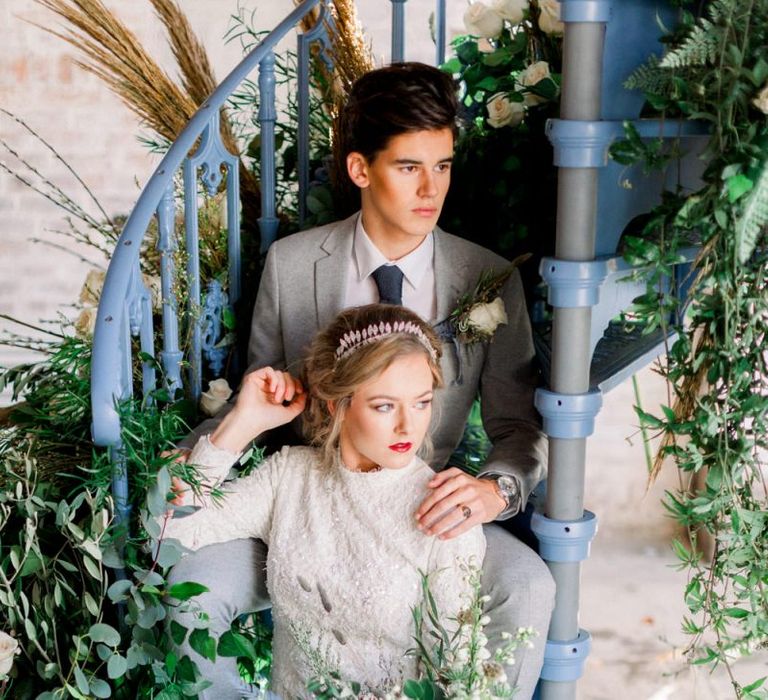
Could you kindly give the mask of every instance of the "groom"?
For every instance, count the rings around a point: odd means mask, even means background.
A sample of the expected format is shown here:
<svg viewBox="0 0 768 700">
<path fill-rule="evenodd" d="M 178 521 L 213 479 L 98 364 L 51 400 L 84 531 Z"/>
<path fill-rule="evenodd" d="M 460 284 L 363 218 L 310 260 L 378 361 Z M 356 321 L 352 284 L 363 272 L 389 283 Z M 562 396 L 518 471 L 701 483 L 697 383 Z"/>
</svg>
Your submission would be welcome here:
<svg viewBox="0 0 768 700">
<path fill-rule="evenodd" d="M 249 346 L 249 363 L 252 368 L 268 365 L 298 374 L 311 337 L 344 308 L 375 302 L 403 304 L 444 330 L 460 296 L 473 291 L 482 273 L 505 271 L 509 262 L 486 249 L 441 231 L 436 226 L 449 185 L 458 107 L 454 82 L 447 74 L 423 64 L 401 63 L 367 73 L 355 83 L 341 115 L 340 150 L 350 183 L 360 192 L 360 211 L 348 219 L 281 239 L 269 249 L 255 306 Z M 529 493 L 543 477 L 546 461 L 545 442 L 532 401 L 536 380 L 531 333 L 519 276 L 515 270 L 499 292 L 507 318 L 492 329 L 499 317 L 489 319 L 492 341 L 465 342 L 446 333 L 442 364 L 446 387 L 436 394 L 433 467 L 438 473 L 430 484 L 432 491 L 413 516 L 426 536 L 452 537 L 483 523 L 488 545 L 483 570 L 484 593 L 491 597 L 485 608 L 493 621 L 486 632 L 493 643 L 494 629 L 515 632 L 519 626 L 532 626 L 540 633 L 531 650 L 519 650 L 516 664 L 506 670 L 510 682 L 520 684 L 522 700 L 531 697 L 541 666 L 555 589 L 547 568 L 535 553 L 493 521 L 504 521 L 524 509 Z M 195 580 L 211 588 L 202 601 L 212 620 L 211 631 L 220 635 L 237 614 L 269 606 L 264 580 L 265 551 L 262 543 L 241 540 L 202 549 L 175 567 L 173 580 Z M 478 477 L 469 476 L 447 463 L 461 439 L 472 403 L 480 393 L 483 424 L 494 446 Z M 202 670 L 214 684 L 209 697 L 226 697 L 226 671 L 219 664 Z M 195 655 L 199 667 L 207 665 Z"/>
</svg>

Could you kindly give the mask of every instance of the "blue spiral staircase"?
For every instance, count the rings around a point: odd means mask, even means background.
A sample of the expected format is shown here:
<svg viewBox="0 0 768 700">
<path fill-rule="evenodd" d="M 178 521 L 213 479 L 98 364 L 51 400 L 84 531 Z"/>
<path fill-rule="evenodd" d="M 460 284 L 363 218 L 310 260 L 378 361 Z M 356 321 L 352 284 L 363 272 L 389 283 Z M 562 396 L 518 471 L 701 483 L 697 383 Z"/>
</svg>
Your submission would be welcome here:
<svg viewBox="0 0 768 700">
<path fill-rule="evenodd" d="M 536 403 L 550 441 L 549 473 L 545 508 L 534 516 L 532 526 L 557 585 L 556 607 L 550 629 L 538 695 L 545 700 L 574 698 L 590 645 L 589 633 L 578 626 L 580 562 L 588 557 L 590 543 L 596 532 L 596 517 L 583 509 L 586 438 L 592 433 L 602 394 L 658 356 L 668 338 L 627 334 L 611 321 L 646 289 L 642 280 L 626 281 L 631 270 L 617 252 L 621 235 L 632 220 L 659 203 L 664 182 L 636 167 L 625 168 L 608 159 L 608 147 L 624 134 L 624 121 L 630 121 L 644 139 L 663 138 L 682 142 L 679 171 L 683 187 L 694 189 L 702 166 L 698 157 L 705 135 L 696 125 L 640 119 L 643 95 L 623 88 L 626 77 L 652 53 L 661 53 L 659 23 L 674 27 L 675 12 L 665 0 L 562 0 L 562 18 L 565 22 L 561 115 L 547 126 L 559 175 L 555 256 L 541 261 L 540 273 L 547 286 L 552 321 L 536 328 L 536 345 L 548 378 L 548 387 L 537 392 Z M 313 29 L 297 35 L 299 128 L 297 133 L 300 217 L 306 212 L 305 202 L 311 178 L 309 157 L 310 57 L 327 49 L 332 23 L 324 0 L 304 0 L 242 60 L 202 105 L 167 152 L 143 190 L 124 227 L 108 269 L 96 323 L 92 369 L 93 438 L 96 444 L 110 448 L 113 461 L 113 488 L 118 520 L 128 522 L 128 481 L 121 447 L 120 402 L 132 397 L 139 386 L 144 397 L 151 397 L 160 380 L 172 394 L 182 388 L 195 403 L 201 394 L 205 366 L 217 377 L 221 371 L 222 316 L 233 309 L 241 294 L 241 260 L 238 158 L 224 147 L 220 134 L 220 113 L 239 86 L 256 72 L 259 101 L 261 215 L 258 221 L 262 253 L 274 241 L 280 224 L 276 210 L 276 47 L 308 13 L 320 12 Z M 225 285 L 213 280 L 201 291 L 198 240 L 199 191 L 216 192 L 224 186 L 227 212 L 228 279 Z M 161 329 L 153 328 L 152 297 L 141 276 L 139 256 L 149 230 L 156 226 L 161 272 L 162 302 Z M 406 0 L 390 0 L 392 16 L 392 58 L 403 59 Z M 436 62 L 443 63 L 445 52 L 446 0 L 435 1 Z M 177 270 L 177 222 L 182 218 L 186 269 Z M 180 276 L 186 280 L 188 309 L 181 309 L 175 296 Z M 181 336 L 180 326 L 189 327 L 188 343 Z M 178 204 L 179 181 L 185 196 Z"/>
</svg>

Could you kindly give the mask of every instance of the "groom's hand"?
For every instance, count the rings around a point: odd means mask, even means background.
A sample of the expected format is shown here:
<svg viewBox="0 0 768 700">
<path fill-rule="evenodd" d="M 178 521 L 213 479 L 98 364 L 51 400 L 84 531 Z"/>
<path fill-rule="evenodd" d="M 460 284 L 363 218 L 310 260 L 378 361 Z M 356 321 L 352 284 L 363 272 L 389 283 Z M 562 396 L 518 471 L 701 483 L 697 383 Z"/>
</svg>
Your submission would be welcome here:
<svg viewBox="0 0 768 700">
<path fill-rule="evenodd" d="M 506 508 L 506 502 L 498 493 L 493 481 L 479 479 L 469 475 L 457 468 L 451 467 L 438 473 L 427 485 L 433 490 L 420 505 L 416 512 L 418 526 L 426 535 L 436 535 L 442 539 L 450 539 L 460 535 L 477 525 L 493 521 Z"/>
</svg>

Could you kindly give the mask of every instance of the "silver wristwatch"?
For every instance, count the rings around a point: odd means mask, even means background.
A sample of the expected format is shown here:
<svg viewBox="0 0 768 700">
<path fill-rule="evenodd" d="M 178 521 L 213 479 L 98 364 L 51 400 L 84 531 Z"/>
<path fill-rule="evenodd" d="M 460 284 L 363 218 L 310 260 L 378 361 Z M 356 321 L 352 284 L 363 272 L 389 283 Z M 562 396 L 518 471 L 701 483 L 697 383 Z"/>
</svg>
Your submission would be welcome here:
<svg viewBox="0 0 768 700">
<path fill-rule="evenodd" d="M 486 475 L 480 478 L 489 480 L 494 482 L 498 494 L 504 499 L 506 504 L 503 512 L 511 510 L 512 514 L 519 512 L 521 499 L 519 483 L 514 477 L 507 475 Z"/>
</svg>

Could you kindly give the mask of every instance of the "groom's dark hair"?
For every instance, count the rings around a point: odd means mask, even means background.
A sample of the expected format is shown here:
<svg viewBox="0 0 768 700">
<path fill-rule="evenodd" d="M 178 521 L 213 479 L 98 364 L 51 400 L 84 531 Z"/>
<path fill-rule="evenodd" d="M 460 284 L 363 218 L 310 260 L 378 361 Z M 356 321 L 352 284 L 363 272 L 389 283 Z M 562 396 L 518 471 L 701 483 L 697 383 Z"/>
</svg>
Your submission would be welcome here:
<svg viewBox="0 0 768 700">
<path fill-rule="evenodd" d="M 457 86 L 450 75 L 434 67 L 419 62 L 401 62 L 363 74 L 353 85 L 346 103 L 341 112 L 338 132 L 340 156 L 344 160 L 350 152 L 359 152 L 371 163 L 378 153 L 385 148 L 392 137 L 409 132 L 450 128 L 455 132 L 458 108 Z"/>
</svg>

